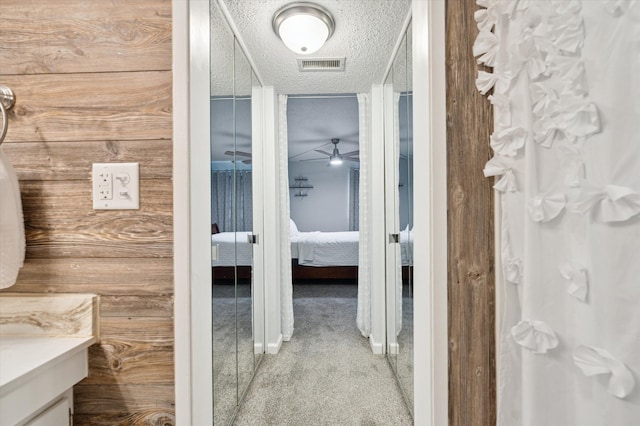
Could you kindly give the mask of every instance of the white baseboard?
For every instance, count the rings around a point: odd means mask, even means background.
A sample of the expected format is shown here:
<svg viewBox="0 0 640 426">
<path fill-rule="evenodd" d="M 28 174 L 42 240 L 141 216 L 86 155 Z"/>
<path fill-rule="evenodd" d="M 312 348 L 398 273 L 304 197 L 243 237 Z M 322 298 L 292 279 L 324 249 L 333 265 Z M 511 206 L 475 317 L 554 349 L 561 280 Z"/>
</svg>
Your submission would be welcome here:
<svg viewBox="0 0 640 426">
<path fill-rule="evenodd" d="M 279 334 L 278 337 L 277 342 L 267 344 L 267 352 L 265 353 L 272 354 L 277 354 L 279 351 L 282 345 L 283 339 L 282 334 Z"/>
<path fill-rule="evenodd" d="M 388 351 L 390 355 L 397 355 L 399 352 L 399 344 L 397 343 L 390 343 L 388 347 Z"/>
<path fill-rule="evenodd" d="M 384 345 L 383 343 L 379 343 L 374 341 L 373 335 L 372 334 L 369 338 L 371 349 L 373 354 L 379 355 L 383 355 L 385 353 L 384 350 Z"/>
<path fill-rule="evenodd" d="M 264 352 L 264 347 L 262 343 L 260 343 L 254 342 L 254 354 L 263 354 Z"/>
</svg>

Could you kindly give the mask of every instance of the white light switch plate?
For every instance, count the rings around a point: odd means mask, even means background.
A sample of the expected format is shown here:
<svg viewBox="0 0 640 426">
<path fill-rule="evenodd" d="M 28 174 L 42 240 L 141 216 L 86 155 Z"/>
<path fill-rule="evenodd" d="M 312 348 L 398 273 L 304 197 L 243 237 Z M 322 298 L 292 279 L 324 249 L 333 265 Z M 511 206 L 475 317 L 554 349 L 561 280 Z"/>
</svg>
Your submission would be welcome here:
<svg viewBox="0 0 640 426">
<path fill-rule="evenodd" d="M 94 163 L 92 169 L 93 191 L 93 208 L 96 210 L 108 210 L 139 209 L 139 163 Z"/>
</svg>

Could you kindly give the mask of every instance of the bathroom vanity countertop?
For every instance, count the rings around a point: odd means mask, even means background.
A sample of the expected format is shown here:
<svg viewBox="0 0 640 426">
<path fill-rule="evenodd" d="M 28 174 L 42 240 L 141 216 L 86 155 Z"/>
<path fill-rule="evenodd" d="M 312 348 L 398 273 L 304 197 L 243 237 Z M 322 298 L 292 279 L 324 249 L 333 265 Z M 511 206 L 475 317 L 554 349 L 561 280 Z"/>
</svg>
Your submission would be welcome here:
<svg viewBox="0 0 640 426">
<path fill-rule="evenodd" d="M 98 340 L 94 337 L 72 337 L 14 336 L 0 335 L 0 424 L 16 424 L 27 418 L 39 409 L 57 398 L 86 376 L 88 372 L 88 347 Z"/>
<path fill-rule="evenodd" d="M 19 336 L 0 336 L 0 395 L 19 385 L 30 377 L 38 374 L 42 371 L 87 348 L 97 341 L 94 337 L 41 337 Z"/>
</svg>

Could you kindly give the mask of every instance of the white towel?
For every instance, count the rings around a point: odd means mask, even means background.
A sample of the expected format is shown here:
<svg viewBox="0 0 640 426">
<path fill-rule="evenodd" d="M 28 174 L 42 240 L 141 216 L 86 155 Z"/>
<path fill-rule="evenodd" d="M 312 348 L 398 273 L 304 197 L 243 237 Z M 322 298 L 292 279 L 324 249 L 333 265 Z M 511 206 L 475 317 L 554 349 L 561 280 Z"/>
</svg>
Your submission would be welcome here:
<svg viewBox="0 0 640 426">
<path fill-rule="evenodd" d="M 23 264 L 25 255 L 25 239 L 22 206 L 18 178 L 11 164 L 0 146 L 0 288 L 6 288 L 15 284 L 19 271 Z"/>
</svg>

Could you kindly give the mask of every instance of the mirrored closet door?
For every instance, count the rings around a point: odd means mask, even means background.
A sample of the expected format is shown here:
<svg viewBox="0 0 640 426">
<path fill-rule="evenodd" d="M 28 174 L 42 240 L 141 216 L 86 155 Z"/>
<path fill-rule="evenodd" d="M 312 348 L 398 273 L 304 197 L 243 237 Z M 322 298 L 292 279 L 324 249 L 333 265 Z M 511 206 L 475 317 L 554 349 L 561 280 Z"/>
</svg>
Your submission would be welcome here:
<svg viewBox="0 0 640 426">
<path fill-rule="evenodd" d="M 258 238 L 254 233 L 253 223 L 261 221 L 261 212 L 253 212 L 253 192 L 252 149 L 254 136 L 252 130 L 252 93 L 259 88 L 259 84 L 242 49 L 227 23 L 216 2 L 212 0 L 210 4 L 211 20 L 211 89 L 210 96 L 211 132 L 211 187 L 212 295 L 213 397 L 214 424 L 226 425 L 232 422 L 238 406 L 252 378 L 259 360 L 256 348 L 262 348 L 261 343 L 255 341 L 257 324 L 254 317 L 254 288 L 256 276 L 254 269 L 254 253 Z"/>
<path fill-rule="evenodd" d="M 384 85 L 385 131 L 385 194 L 387 239 L 387 325 L 387 355 L 409 409 L 413 414 L 413 364 L 414 360 L 413 341 L 413 169 L 413 98 L 412 89 L 411 26 L 410 24 L 400 45 Z"/>
</svg>

